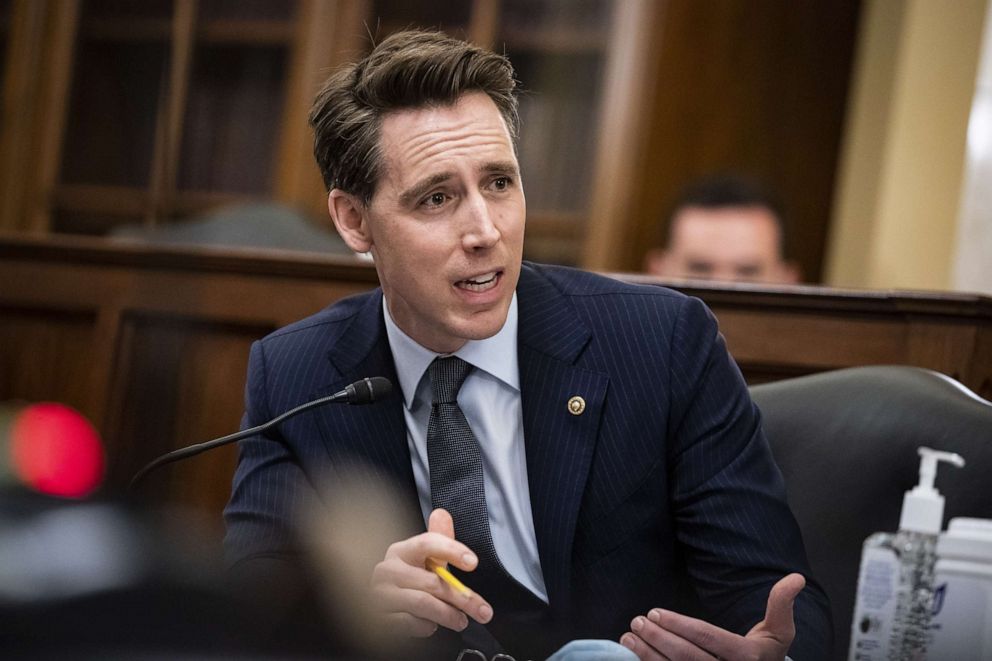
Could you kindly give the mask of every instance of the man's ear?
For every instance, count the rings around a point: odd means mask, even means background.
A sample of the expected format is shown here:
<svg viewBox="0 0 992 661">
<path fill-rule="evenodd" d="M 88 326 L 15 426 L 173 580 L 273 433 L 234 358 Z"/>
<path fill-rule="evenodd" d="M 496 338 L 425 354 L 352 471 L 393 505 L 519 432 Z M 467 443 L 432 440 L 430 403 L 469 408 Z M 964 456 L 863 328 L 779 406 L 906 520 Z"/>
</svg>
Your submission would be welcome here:
<svg viewBox="0 0 992 661">
<path fill-rule="evenodd" d="M 332 189 L 328 195 L 328 211 L 339 234 L 350 249 L 357 253 L 366 253 L 370 251 L 372 244 L 372 238 L 365 217 L 364 211 L 365 207 L 357 197 L 338 189 Z"/>
</svg>

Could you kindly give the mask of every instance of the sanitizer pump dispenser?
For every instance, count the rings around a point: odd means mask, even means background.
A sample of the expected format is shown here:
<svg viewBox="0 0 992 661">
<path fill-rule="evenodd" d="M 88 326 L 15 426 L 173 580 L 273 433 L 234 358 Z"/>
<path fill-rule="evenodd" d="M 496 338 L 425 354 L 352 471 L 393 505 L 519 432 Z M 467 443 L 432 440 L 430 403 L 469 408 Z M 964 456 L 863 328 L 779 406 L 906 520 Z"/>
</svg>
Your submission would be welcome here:
<svg viewBox="0 0 992 661">
<path fill-rule="evenodd" d="M 848 661 L 920 661 L 926 658 L 932 607 L 937 542 L 942 526 L 944 499 L 934 486 L 938 461 L 944 461 L 959 467 L 964 467 L 964 459 L 957 454 L 920 447 L 918 451 L 921 458 L 918 485 L 904 495 L 898 533 L 874 533 L 865 541 L 860 568 Z"/>
</svg>

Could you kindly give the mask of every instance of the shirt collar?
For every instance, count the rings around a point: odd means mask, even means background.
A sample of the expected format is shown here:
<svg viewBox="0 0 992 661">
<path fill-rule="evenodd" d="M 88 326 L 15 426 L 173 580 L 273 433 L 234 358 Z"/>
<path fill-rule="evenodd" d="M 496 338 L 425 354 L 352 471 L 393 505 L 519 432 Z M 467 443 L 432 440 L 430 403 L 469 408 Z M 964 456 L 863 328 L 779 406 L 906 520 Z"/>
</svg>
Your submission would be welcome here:
<svg viewBox="0 0 992 661">
<path fill-rule="evenodd" d="M 490 374 L 519 392 L 519 373 L 517 353 L 517 334 L 518 322 L 516 293 L 514 292 L 504 326 L 494 336 L 481 340 L 470 340 L 453 354 L 476 367 Z M 397 326 L 389 312 L 387 301 L 383 298 L 383 312 L 387 335 L 405 405 L 409 410 L 413 405 L 418 385 L 431 362 L 440 355 L 420 345 Z"/>
</svg>

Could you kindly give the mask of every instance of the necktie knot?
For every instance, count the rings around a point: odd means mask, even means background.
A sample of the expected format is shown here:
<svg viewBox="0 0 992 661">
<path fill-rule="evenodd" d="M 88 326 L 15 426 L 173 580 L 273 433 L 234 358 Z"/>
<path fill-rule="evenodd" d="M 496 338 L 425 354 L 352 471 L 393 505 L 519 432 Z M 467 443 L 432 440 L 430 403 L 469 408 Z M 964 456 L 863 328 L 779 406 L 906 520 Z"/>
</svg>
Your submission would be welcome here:
<svg viewBox="0 0 992 661">
<path fill-rule="evenodd" d="M 432 404 L 453 403 L 457 402 L 457 395 L 464 381 L 472 367 L 472 365 L 455 356 L 434 359 L 428 369 L 432 395 Z"/>
</svg>

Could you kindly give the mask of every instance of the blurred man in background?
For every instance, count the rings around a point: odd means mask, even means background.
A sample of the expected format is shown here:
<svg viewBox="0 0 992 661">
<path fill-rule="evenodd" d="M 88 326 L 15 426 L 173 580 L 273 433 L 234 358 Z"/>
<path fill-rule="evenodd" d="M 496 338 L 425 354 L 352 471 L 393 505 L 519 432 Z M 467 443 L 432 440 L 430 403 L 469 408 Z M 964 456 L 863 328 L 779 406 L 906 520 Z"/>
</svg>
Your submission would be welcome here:
<svg viewBox="0 0 992 661">
<path fill-rule="evenodd" d="M 783 216 L 779 203 L 757 183 L 736 176 L 718 175 L 699 180 L 687 187 L 679 198 L 669 218 L 667 247 L 650 250 L 645 259 L 645 270 L 655 276 L 780 284 L 799 282 L 798 266 L 784 258 Z"/>
</svg>

